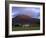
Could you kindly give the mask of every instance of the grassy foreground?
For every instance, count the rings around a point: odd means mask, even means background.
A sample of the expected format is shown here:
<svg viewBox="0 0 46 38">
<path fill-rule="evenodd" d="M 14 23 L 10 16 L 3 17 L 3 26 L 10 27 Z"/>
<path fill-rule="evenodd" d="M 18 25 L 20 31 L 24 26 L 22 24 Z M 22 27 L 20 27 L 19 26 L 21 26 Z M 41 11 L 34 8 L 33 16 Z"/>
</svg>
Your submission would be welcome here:
<svg viewBox="0 0 46 38">
<path fill-rule="evenodd" d="M 17 26 L 17 27 L 13 25 L 12 27 L 12 31 L 18 31 L 29 30 L 40 30 L 40 26 L 41 25 L 37 24 L 34 26 L 30 25 L 32 26 Z"/>
</svg>

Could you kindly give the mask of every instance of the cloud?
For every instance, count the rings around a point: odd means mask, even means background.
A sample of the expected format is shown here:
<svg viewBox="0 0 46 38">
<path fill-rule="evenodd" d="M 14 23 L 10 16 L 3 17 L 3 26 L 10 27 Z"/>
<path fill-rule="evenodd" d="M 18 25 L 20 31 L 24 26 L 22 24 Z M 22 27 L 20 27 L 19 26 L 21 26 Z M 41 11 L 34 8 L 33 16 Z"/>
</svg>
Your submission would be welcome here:
<svg viewBox="0 0 46 38">
<path fill-rule="evenodd" d="M 33 18 L 37 18 L 41 19 L 39 18 L 40 16 L 40 8 L 37 8 L 33 7 L 35 8 L 27 7 L 22 7 L 24 8 L 20 7 L 16 7 L 18 8 L 14 7 L 12 10 L 13 13 L 12 14 L 13 17 L 16 17 L 18 15 L 25 15 L 32 16 Z"/>
</svg>

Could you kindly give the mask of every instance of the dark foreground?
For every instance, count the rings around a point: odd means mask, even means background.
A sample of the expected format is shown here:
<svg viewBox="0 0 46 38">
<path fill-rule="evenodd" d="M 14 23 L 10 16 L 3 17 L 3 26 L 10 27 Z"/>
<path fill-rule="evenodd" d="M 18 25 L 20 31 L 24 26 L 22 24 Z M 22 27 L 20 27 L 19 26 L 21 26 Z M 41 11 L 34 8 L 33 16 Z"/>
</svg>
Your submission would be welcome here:
<svg viewBox="0 0 46 38">
<path fill-rule="evenodd" d="M 29 30 L 40 30 L 40 26 L 41 25 L 37 24 L 34 26 L 30 25 L 32 26 L 14 26 L 12 27 L 12 31 L 18 31 Z"/>
</svg>

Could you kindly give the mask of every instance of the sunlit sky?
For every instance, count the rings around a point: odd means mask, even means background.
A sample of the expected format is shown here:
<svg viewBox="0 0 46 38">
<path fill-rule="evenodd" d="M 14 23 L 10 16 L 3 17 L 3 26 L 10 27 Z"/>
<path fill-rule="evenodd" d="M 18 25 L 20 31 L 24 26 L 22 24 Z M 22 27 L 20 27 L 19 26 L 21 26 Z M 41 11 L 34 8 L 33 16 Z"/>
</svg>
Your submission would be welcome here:
<svg viewBox="0 0 46 38">
<path fill-rule="evenodd" d="M 26 15 L 31 17 L 31 15 L 33 19 L 34 18 L 40 19 L 40 8 L 30 7 L 12 7 L 12 18 L 16 17 L 18 15 Z"/>
</svg>

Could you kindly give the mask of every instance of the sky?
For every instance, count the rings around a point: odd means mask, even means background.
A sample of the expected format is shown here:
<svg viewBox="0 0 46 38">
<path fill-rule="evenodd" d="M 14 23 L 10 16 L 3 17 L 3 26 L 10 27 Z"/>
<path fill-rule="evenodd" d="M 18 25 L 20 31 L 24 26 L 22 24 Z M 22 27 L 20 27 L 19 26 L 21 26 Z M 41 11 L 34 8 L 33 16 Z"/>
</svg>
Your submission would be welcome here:
<svg viewBox="0 0 46 38">
<path fill-rule="evenodd" d="M 26 15 L 31 17 L 34 18 L 40 19 L 40 8 L 36 7 L 38 8 L 34 7 L 12 7 L 12 18 L 16 17 L 18 15 Z"/>
</svg>

